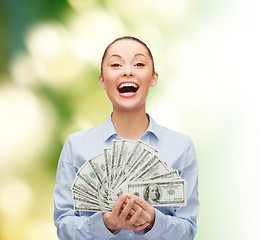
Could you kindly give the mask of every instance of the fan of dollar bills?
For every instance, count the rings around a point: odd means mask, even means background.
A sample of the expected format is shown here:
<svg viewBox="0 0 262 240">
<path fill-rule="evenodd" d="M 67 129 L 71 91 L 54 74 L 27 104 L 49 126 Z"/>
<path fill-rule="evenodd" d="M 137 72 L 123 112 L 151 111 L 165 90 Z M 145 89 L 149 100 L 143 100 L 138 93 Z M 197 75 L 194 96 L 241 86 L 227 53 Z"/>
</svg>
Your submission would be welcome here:
<svg viewBox="0 0 262 240">
<path fill-rule="evenodd" d="M 152 205 L 157 206 L 182 206 L 186 205 L 186 185 L 185 180 L 180 177 L 178 171 L 173 169 L 164 161 L 159 158 L 157 150 L 140 140 L 135 141 L 125 140 L 113 140 L 112 147 L 104 149 L 102 153 L 86 161 L 79 169 L 76 175 L 72 188 L 74 207 L 75 210 L 88 211 L 101 211 L 106 212 L 111 211 L 116 201 L 121 194 L 128 192 L 137 195 Z"/>
</svg>

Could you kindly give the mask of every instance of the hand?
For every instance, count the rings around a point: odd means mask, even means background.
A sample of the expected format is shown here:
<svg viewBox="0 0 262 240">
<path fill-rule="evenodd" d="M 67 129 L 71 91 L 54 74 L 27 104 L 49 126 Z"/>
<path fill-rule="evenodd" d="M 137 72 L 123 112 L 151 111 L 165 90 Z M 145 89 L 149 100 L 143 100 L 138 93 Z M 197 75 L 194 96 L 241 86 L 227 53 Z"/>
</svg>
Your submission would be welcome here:
<svg viewBox="0 0 262 240">
<path fill-rule="evenodd" d="M 137 205 L 135 203 L 135 199 L 132 194 L 132 197 L 130 197 L 130 194 L 122 194 L 118 199 L 114 206 L 112 212 L 103 213 L 102 216 L 105 226 L 112 232 L 116 230 L 128 230 L 139 231 L 149 226 L 149 225 L 148 221 L 141 225 L 134 225 L 138 220 L 141 216 L 143 209 Z M 126 200 L 129 198 L 128 202 Z M 127 216 L 130 215 L 129 217 Z"/>
<path fill-rule="evenodd" d="M 143 210 L 141 214 L 141 217 L 133 224 L 136 226 L 144 225 L 146 222 L 150 224 L 147 227 L 148 231 L 149 230 L 153 227 L 155 219 L 155 208 L 144 200 L 137 196 L 132 194 L 130 194 L 130 198 L 134 198 L 135 200 L 135 204 L 133 204 L 132 208 L 129 213 L 129 216 L 132 217 L 136 212 L 140 208 L 144 209 Z M 125 203 L 125 204 L 127 203 L 129 199 L 127 199 Z"/>
</svg>

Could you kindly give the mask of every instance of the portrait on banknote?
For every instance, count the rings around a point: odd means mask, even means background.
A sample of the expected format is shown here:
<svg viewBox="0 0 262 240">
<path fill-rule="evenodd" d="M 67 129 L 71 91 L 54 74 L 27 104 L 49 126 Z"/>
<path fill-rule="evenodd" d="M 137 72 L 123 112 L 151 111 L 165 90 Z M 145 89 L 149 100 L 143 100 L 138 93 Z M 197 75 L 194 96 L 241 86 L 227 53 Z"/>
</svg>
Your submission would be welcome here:
<svg viewBox="0 0 262 240">
<path fill-rule="evenodd" d="M 153 205 L 159 203 L 159 201 L 161 197 L 161 190 L 157 184 L 153 183 L 151 184 L 150 184 L 145 187 L 144 194 L 143 193 L 144 197 L 144 201 L 145 199 L 149 204 Z"/>
</svg>

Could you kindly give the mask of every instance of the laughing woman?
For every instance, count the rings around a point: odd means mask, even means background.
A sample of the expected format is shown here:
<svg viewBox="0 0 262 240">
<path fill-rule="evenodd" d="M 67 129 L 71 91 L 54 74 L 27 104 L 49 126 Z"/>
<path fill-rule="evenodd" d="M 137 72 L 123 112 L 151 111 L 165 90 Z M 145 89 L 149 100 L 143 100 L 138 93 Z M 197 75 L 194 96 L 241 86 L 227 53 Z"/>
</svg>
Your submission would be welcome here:
<svg viewBox="0 0 262 240">
<path fill-rule="evenodd" d="M 145 43 L 135 37 L 123 37 L 115 40 L 107 47 L 102 58 L 101 71 L 99 78 L 99 83 L 102 89 L 105 89 L 113 107 L 112 113 L 103 124 L 85 131 L 72 134 L 67 138 L 59 159 L 54 195 L 54 218 L 59 239 L 67 240 L 72 239 L 78 240 L 85 239 L 148 239 L 157 240 L 162 239 L 193 240 L 197 230 L 196 221 L 199 208 L 198 193 L 198 173 L 195 150 L 190 138 L 182 134 L 158 125 L 146 111 L 146 100 L 150 87 L 156 86 L 158 81 L 158 75 L 155 71 L 153 58 L 151 52 Z M 134 195 L 127 193 L 120 196 L 114 206 L 112 212 L 94 212 L 74 211 L 71 188 L 77 172 L 87 159 L 99 154 L 104 148 L 112 145 L 112 141 L 120 139 L 136 140 L 140 139 L 158 150 L 160 158 L 164 159 L 173 169 L 179 169 L 180 175 L 187 183 L 187 205 L 180 207 L 154 207 L 144 200 Z"/>
</svg>

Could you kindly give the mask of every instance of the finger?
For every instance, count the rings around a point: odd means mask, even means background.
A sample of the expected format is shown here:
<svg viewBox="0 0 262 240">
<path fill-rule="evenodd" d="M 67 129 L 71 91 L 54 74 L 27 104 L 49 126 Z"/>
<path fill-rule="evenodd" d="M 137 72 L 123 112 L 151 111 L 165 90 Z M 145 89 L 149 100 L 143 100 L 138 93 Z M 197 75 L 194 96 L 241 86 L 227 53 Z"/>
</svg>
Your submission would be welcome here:
<svg viewBox="0 0 262 240">
<path fill-rule="evenodd" d="M 126 219 L 128 219 L 126 220 L 130 219 L 135 212 L 132 207 L 130 211 L 128 214 Z M 126 205 L 127 204 L 123 204 L 122 207 L 119 212 L 121 214 L 123 210 Z"/>
<path fill-rule="evenodd" d="M 137 211 L 140 207 L 134 203 L 131 209 L 130 210 L 129 215 L 133 216 L 132 215 L 136 212 L 136 209 Z M 125 204 L 121 205 L 124 207 L 120 209 L 120 214 L 123 210 L 123 208 L 127 205 Z"/>
<path fill-rule="evenodd" d="M 138 226 L 132 225 L 134 226 L 130 227 L 130 230 L 136 231 L 140 231 L 144 229 L 150 225 L 149 223 L 145 223 L 145 224 Z"/>
<path fill-rule="evenodd" d="M 141 225 L 141 223 L 149 222 L 152 218 L 150 214 L 146 211 L 143 211 L 140 217 L 140 221 L 135 222 L 137 223 L 139 222 L 140 223 L 135 225 Z M 133 216 L 141 207 L 135 202 L 132 207 L 132 208 L 129 213 L 129 215 Z M 143 209 L 143 205 L 141 201 L 138 200 L 140 199 L 136 196 L 137 200 L 142 206 Z M 125 206 L 127 202 L 128 203 L 130 199 L 126 199 L 125 203 L 122 205 Z M 127 217 L 127 221 L 128 220 L 131 218 Z M 132 197 L 136 195 L 130 195 Z"/>
<path fill-rule="evenodd" d="M 136 224 L 134 223 L 137 222 L 139 218 L 140 218 L 143 211 L 143 209 L 141 208 L 139 208 L 138 211 L 136 211 L 133 215 L 130 220 L 127 221 L 132 225 Z"/>
<path fill-rule="evenodd" d="M 143 214 L 142 212 L 142 214 L 135 223 L 134 225 L 137 226 L 143 225 L 144 223 L 148 222 L 149 218 L 147 218 L 143 217 L 144 212 Z M 131 209 L 126 219 L 127 220 L 131 219 L 131 217 L 137 212 L 135 211 L 132 209 Z"/>
<path fill-rule="evenodd" d="M 112 213 L 113 216 L 117 216 L 120 212 L 120 208 L 121 209 L 123 204 L 129 196 L 129 194 L 122 194 L 118 199 L 115 204 L 113 208 Z"/>
<path fill-rule="evenodd" d="M 130 197 L 135 198 L 135 202 L 137 206 L 141 207 L 144 211 L 142 213 L 141 218 L 146 221 L 149 222 L 150 222 L 154 219 L 155 211 L 154 207 L 148 203 L 146 201 L 135 195 L 131 194 Z"/>
<path fill-rule="evenodd" d="M 134 225 L 139 226 L 147 222 L 151 222 L 152 220 L 152 211 L 154 211 L 154 209 L 152 210 L 151 208 L 151 213 L 146 211 L 142 211 L 142 213 L 139 218 L 135 223 Z M 128 216 L 127 216 L 126 220 L 130 220 L 130 216 L 129 215 L 133 216 L 141 207 L 135 202 L 132 207 L 130 211 Z M 143 207 L 144 205 L 142 201 L 136 196 L 131 194 L 130 196 L 132 197 L 135 196 L 137 200 L 142 206 Z M 122 205 L 124 206 L 131 200 L 127 198 L 124 204 Z M 151 205 L 149 206 L 153 208 Z"/>
<path fill-rule="evenodd" d="M 136 211 L 131 208 L 131 209 L 127 217 L 130 216 L 131 217 Z M 119 212 L 121 214 L 123 210 L 122 207 Z"/>
<path fill-rule="evenodd" d="M 139 197 L 133 194 L 130 194 L 130 197 L 134 198 L 137 205 L 138 204 L 141 208 L 142 206 L 143 205 L 148 204 L 146 201 Z"/>
<path fill-rule="evenodd" d="M 145 223 L 149 223 L 146 221 L 142 221 L 139 217 L 138 221 L 137 221 L 132 225 L 139 227 L 137 226 L 141 226 L 145 224 Z"/>
<path fill-rule="evenodd" d="M 133 210 L 136 211 L 141 207 L 135 202 L 132 207 Z M 130 200 L 128 197 L 123 205 L 123 208 Z"/>
<path fill-rule="evenodd" d="M 144 225 L 145 223 L 149 223 L 147 222 L 137 222 L 134 224 L 132 225 L 138 227 Z"/>
<path fill-rule="evenodd" d="M 132 208 L 129 213 L 130 216 L 132 216 L 137 212 Z"/>
<path fill-rule="evenodd" d="M 128 217 L 127 216 L 129 213 L 133 205 L 135 200 L 133 199 L 135 198 L 131 198 L 130 200 L 126 205 L 122 211 L 120 215 L 120 219 L 121 217 L 122 221 L 126 221 L 124 220 Z"/>
<path fill-rule="evenodd" d="M 131 218 L 133 214 L 132 215 L 129 213 L 126 218 L 127 220 Z M 120 214 L 122 211 L 123 210 L 120 210 Z M 131 211 L 132 211 L 132 210 L 131 209 Z"/>
<path fill-rule="evenodd" d="M 152 209 L 153 206 L 151 205 L 143 199 L 135 195 L 131 194 L 130 197 L 134 198 L 137 205 L 138 205 L 144 209 L 146 211 Z"/>
</svg>

